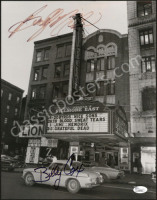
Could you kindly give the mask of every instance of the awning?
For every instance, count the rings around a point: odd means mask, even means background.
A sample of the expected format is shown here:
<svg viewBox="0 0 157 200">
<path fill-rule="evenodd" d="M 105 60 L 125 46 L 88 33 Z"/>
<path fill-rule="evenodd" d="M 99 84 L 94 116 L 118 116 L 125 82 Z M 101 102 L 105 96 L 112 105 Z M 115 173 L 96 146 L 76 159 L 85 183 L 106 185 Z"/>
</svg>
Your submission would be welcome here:
<svg viewBox="0 0 157 200">
<path fill-rule="evenodd" d="M 156 146 L 156 137 L 136 137 L 132 138 L 129 138 L 129 139 L 131 143 L 132 144 L 144 146 L 151 145 L 152 146 Z"/>
<path fill-rule="evenodd" d="M 69 142 L 77 141 L 78 142 L 87 142 L 94 143 L 100 146 L 108 145 L 111 146 L 119 146 L 119 142 L 125 142 L 127 143 L 128 138 L 124 139 L 125 138 L 121 138 L 113 134 L 45 134 L 45 137 L 50 138 L 63 140 Z"/>
</svg>

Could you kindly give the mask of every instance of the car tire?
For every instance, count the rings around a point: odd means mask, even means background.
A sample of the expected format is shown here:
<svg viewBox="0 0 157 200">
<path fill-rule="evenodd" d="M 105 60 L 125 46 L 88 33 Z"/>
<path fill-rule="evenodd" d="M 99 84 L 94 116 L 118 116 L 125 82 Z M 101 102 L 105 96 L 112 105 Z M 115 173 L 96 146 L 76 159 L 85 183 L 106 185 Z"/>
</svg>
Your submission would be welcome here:
<svg viewBox="0 0 157 200">
<path fill-rule="evenodd" d="M 25 182 L 26 185 L 29 186 L 33 186 L 35 184 L 33 175 L 31 174 L 33 173 L 27 173 L 24 178 Z"/>
<path fill-rule="evenodd" d="M 76 193 L 80 190 L 80 186 L 79 182 L 75 179 L 70 179 L 67 184 L 67 190 L 71 193 L 75 194 Z"/>
<path fill-rule="evenodd" d="M 104 182 L 108 181 L 109 180 L 106 174 L 101 174 L 104 180 Z"/>
</svg>

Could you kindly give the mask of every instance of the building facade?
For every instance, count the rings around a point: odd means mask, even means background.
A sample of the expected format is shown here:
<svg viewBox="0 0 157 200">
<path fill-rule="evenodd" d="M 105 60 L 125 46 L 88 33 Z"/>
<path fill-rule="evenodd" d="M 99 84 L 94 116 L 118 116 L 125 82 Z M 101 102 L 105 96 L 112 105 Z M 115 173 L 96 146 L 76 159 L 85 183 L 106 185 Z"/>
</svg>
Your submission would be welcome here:
<svg viewBox="0 0 157 200">
<path fill-rule="evenodd" d="M 130 74 L 130 109 L 131 133 L 134 138 L 132 138 L 132 171 L 135 166 L 136 168 L 136 159 L 140 158 L 142 163 L 143 169 L 143 173 L 150 173 L 155 170 L 155 161 L 156 151 L 155 147 L 156 141 L 156 83 L 156 65 L 155 63 L 156 57 L 156 1 L 127 1 L 128 27 L 129 54 Z"/>
<path fill-rule="evenodd" d="M 79 44 L 74 44 L 76 49 L 74 62 L 73 87 L 72 94 L 74 102 L 70 103 L 67 98 L 68 94 L 72 49 L 73 34 L 71 33 L 35 42 L 33 59 L 26 105 L 25 119 L 30 119 L 32 126 L 29 130 L 22 132 L 23 137 L 31 138 L 28 140 L 27 161 L 29 163 L 29 155 L 39 155 L 39 158 L 35 157 L 35 162 L 46 156 L 49 147 L 52 155 L 54 155 L 59 159 L 67 159 L 70 154 L 75 152 L 77 160 L 95 161 L 99 162 L 103 156 L 105 156 L 107 165 L 112 157 L 115 161 L 115 167 L 124 170 L 130 170 L 130 149 L 128 140 L 129 134 L 128 128 L 130 119 L 129 114 L 129 74 L 125 69 L 124 63 L 128 63 L 128 40 L 127 35 L 123 35 L 118 32 L 113 30 L 104 29 L 90 35 L 82 39 L 81 52 L 79 49 Z M 45 129 L 32 127 L 36 122 L 37 118 Z M 107 125 L 101 129 L 101 120 L 106 120 Z M 32 150 L 34 144 L 37 144 L 36 149 Z M 44 115 L 49 119 L 43 121 Z M 61 114 L 60 111 L 65 109 L 65 113 Z M 58 112 L 53 119 L 53 113 Z M 35 143 L 32 139 L 35 134 Z M 86 119 L 86 123 L 80 120 Z M 95 128 L 91 125 L 95 123 Z M 33 134 L 33 128 L 35 131 Z"/>
<path fill-rule="evenodd" d="M 21 103 L 24 90 L 23 90 L 8 82 L 2 79 L 1 80 L 1 105 L 4 105 L 2 106 L 1 107 L 1 125 L 2 141 L 1 139 L 2 145 L 2 152 L 7 153 L 11 152 L 11 151 L 15 152 L 15 145 L 17 141 L 17 138 L 13 137 L 13 136 L 11 133 L 11 129 L 13 128 L 14 124 L 15 121 L 19 121 L 19 119 L 21 108 Z"/>
<path fill-rule="evenodd" d="M 62 99 L 66 97 L 68 93 L 68 88 L 69 78 L 71 51 L 72 37 L 72 33 L 63 35 L 57 37 L 44 40 L 35 42 L 34 53 L 31 72 L 30 77 L 28 93 L 26 105 L 26 109 L 25 118 L 26 118 L 35 111 L 42 110 L 49 107 L 53 102 L 54 99 Z"/>
<path fill-rule="evenodd" d="M 126 70 L 126 66 L 125 64 L 129 62 L 128 55 L 128 38 L 127 34 L 123 34 L 123 35 L 116 31 L 108 29 L 102 29 L 91 34 L 86 37 L 83 41 L 83 55 L 81 71 L 81 84 L 86 88 L 87 94 L 87 98 L 99 101 L 103 103 L 107 106 L 113 106 L 118 104 L 124 107 L 127 116 L 129 122 L 129 114 L 130 110 L 129 109 L 130 105 L 129 100 L 129 74 Z M 92 92 L 88 91 L 88 87 L 90 87 L 93 86 Z"/>
</svg>

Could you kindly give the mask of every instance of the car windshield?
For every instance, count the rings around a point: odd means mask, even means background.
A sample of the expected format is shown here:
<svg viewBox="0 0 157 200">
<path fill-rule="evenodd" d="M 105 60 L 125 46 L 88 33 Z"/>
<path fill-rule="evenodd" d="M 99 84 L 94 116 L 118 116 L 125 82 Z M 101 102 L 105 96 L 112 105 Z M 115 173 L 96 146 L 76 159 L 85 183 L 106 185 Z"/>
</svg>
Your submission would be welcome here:
<svg viewBox="0 0 157 200">
<path fill-rule="evenodd" d="M 49 169 L 52 169 L 61 171 L 65 169 L 66 170 L 70 170 L 69 166 L 68 165 L 64 166 L 66 165 L 62 163 L 52 163 L 49 167 Z"/>
<path fill-rule="evenodd" d="M 104 164 L 96 162 L 85 162 L 84 161 L 83 166 L 88 167 L 102 167 L 111 168 L 106 164 Z"/>
<path fill-rule="evenodd" d="M 102 167 L 111 168 L 106 164 L 104 164 L 98 163 L 98 165 L 93 165 L 95 166 Z"/>
<path fill-rule="evenodd" d="M 83 164 L 80 162 L 73 162 L 72 165 L 73 168 L 77 169 L 78 167 L 78 169 L 81 168 L 85 168 L 84 164 Z"/>
</svg>

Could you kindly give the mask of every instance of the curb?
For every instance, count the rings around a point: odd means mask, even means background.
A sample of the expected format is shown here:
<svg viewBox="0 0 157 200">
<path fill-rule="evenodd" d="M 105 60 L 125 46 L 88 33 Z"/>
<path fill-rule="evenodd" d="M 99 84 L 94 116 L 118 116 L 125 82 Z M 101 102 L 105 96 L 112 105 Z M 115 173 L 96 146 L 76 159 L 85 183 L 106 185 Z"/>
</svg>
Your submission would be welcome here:
<svg viewBox="0 0 157 200">
<path fill-rule="evenodd" d="M 105 183 L 116 184 L 125 184 L 126 186 L 126 184 L 131 186 L 132 185 L 133 186 L 142 185 L 140 186 L 144 185 L 146 187 L 152 188 L 156 188 L 156 184 L 154 183 L 153 185 L 153 181 L 151 185 L 148 183 L 142 184 L 144 183 L 138 183 L 138 181 L 118 181 L 114 180 L 116 181 L 109 180 L 107 181 L 103 182 Z"/>
</svg>

